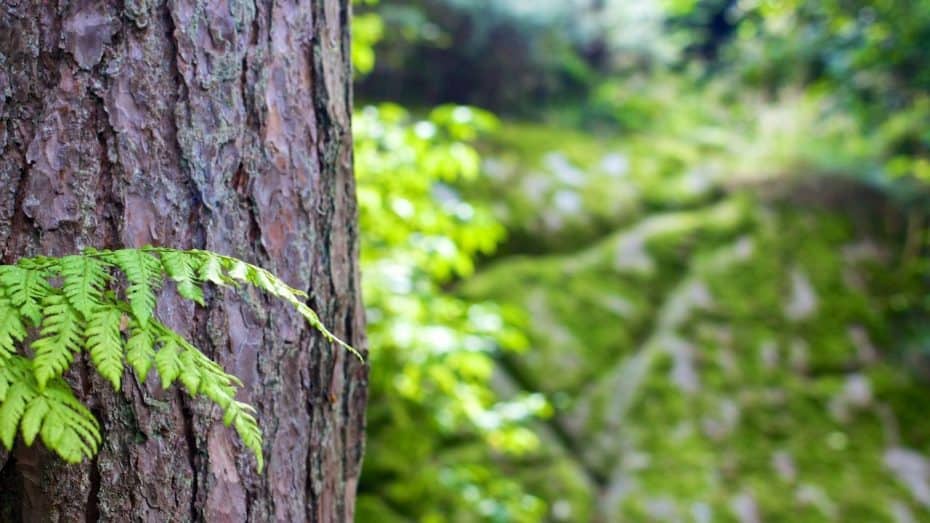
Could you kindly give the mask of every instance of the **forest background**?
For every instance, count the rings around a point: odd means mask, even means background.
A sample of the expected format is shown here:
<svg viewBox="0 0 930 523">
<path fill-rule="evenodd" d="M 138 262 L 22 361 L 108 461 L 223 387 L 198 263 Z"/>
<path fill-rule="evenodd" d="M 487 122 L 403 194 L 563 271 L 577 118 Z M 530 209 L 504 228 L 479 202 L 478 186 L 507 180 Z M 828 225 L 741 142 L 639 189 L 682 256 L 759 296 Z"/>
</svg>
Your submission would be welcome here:
<svg viewBox="0 0 930 523">
<path fill-rule="evenodd" d="M 355 147 L 372 370 L 367 449 L 359 495 L 358 520 L 383 522 L 688 521 L 922 521 L 930 519 L 930 386 L 927 273 L 930 164 L 930 1 L 792 0 L 363 0 L 357 3 L 352 29 L 356 75 Z"/>
</svg>

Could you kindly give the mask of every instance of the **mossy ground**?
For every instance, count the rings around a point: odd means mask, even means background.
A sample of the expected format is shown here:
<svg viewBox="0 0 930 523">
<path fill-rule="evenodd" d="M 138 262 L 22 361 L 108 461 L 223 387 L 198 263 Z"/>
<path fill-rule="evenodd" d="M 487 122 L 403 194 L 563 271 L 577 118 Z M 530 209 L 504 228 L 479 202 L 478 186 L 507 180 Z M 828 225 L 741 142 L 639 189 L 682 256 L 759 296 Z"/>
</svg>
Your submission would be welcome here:
<svg viewBox="0 0 930 523">
<path fill-rule="evenodd" d="M 536 494 L 549 502 L 549 519 L 555 521 L 835 521 L 930 521 L 930 424 L 921 407 L 930 403 L 930 388 L 897 360 L 898 335 L 892 302 L 920 292 L 920 286 L 898 259 L 899 246 L 878 239 L 855 209 L 802 204 L 789 198 L 761 198 L 759 189 L 725 189 L 718 178 L 693 169 L 695 150 L 679 151 L 650 162 L 622 152 L 622 145 L 527 126 L 503 126 L 501 140 L 486 149 L 510 151 L 491 160 L 492 178 L 481 197 L 491 199 L 513 238 L 502 257 L 459 286 L 461 296 L 494 300 L 527 312 L 531 350 L 503 357 L 500 371 L 518 388 L 546 393 L 555 413 L 535 427 L 543 442 L 541 450 L 512 470 Z"/>
</svg>

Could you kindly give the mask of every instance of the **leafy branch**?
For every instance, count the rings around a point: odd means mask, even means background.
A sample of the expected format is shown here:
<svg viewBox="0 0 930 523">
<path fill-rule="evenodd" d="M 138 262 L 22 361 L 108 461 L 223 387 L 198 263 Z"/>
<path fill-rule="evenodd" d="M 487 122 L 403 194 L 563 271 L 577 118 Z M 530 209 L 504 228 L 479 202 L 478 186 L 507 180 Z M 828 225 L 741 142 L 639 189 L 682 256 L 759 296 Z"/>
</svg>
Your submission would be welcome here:
<svg viewBox="0 0 930 523">
<path fill-rule="evenodd" d="M 155 317 L 156 293 L 168 278 L 174 282 L 179 296 L 204 306 L 203 284 L 222 286 L 251 285 L 292 305 L 324 338 L 363 358 L 356 350 L 329 331 L 305 301 L 307 294 L 291 287 L 270 272 L 241 260 L 209 251 L 146 247 L 138 249 L 102 250 L 89 249 L 80 254 L 58 258 L 44 257 L 24 258 L 14 265 L 0 265 L 0 444 L 11 450 L 18 432 L 28 446 L 38 437 L 64 460 L 73 463 L 95 455 L 102 440 L 99 423 L 75 395 L 62 376 L 79 353 L 86 352 L 96 371 L 119 391 L 127 363 L 141 383 L 154 368 L 164 389 L 179 381 L 192 397 L 203 396 L 223 409 L 225 426 L 232 426 L 245 444 L 255 455 L 259 472 L 263 469 L 262 436 L 253 407 L 234 399 L 241 381 Z"/>
</svg>

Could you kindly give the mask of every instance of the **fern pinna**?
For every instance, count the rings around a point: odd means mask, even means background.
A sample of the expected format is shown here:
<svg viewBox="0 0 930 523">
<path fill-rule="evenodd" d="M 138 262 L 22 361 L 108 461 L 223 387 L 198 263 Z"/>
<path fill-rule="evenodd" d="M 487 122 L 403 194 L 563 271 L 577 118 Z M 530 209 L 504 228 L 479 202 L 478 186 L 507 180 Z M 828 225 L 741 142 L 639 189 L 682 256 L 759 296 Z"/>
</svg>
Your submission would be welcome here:
<svg viewBox="0 0 930 523">
<path fill-rule="evenodd" d="M 304 318 L 328 340 L 359 354 L 325 328 L 314 311 L 303 302 L 307 294 L 292 288 L 266 270 L 237 259 L 208 251 L 145 247 L 140 249 L 86 250 L 81 254 L 56 258 L 44 257 L 24 258 L 14 265 L 0 265 L 0 443 L 11 450 L 18 432 L 28 446 L 39 436 L 45 446 L 70 463 L 95 455 L 101 442 L 100 425 L 90 412 L 76 397 L 62 376 L 79 352 L 86 352 L 96 371 L 119 391 L 127 363 L 141 383 L 154 368 L 164 389 L 179 381 L 191 396 L 204 396 L 223 409 L 225 425 L 234 427 L 246 447 L 254 452 L 259 470 L 263 467 L 262 438 L 253 407 L 234 399 L 241 382 L 177 333 L 155 318 L 156 293 L 169 277 L 180 296 L 204 306 L 203 283 L 220 286 L 250 284 L 293 305 Z"/>
</svg>

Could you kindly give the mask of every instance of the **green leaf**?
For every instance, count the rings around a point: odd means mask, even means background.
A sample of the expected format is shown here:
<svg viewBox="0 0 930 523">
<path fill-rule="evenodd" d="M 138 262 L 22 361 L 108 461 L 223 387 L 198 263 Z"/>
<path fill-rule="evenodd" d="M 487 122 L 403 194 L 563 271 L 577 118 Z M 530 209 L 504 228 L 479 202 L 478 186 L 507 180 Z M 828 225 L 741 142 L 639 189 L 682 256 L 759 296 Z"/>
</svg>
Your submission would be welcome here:
<svg viewBox="0 0 930 523">
<path fill-rule="evenodd" d="M 7 450 L 12 450 L 13 445 L 20 421 L 26 408 L 27 403 L 35 396 L 34 392 L 25 381 L 20 381 L 13 384 L 8 391 L 2 405 L 0 405 L 0 440 Z"/>
<path fill-rule="evenodd" d="M 359 361 L 364 362 L 364 358 L 360 352 L 346 342 L 339 338 L 326 328 L 316 313 L 308 306 L 296 298 L 289 300 L 292 304 L 311 326 L 321 333 L 325 339 L 342 347 L 352 353 Z"/>
<path fill-rule="evenodd" d="M 161 379 L 162 387 L 166 389 L 170 387 L 179 376 L 181 372 L 181 363 L 179 358 L 180 352 L 180 348 L 173 338 L 169 337 L 164 337 L 159 340 L 161 342 L 161 346 L 154 357 L 155 365 Z"/>
<path fill-rule="evenodd" d="M 101 441 L 98 422 L 76 397 L 61 376 L 69 367 L 78 351 L 86 349 L 97 372 L 119 390 L 124 369 L 124 356 L 140 381 L 145 379 L 154 364 L 160 376 L 162 387 L 168 388 L 179 379 L 189 394 L 205 396 L 223 409 L 225 422 L 235 428 L 245 445 L 255 453 L 259 470 L 263 468 L 262 437 L 253 408 L 234 399 L 242 383 L 181 336 L 154 319 L 157 291 L 166 275 L 175 282 L 180 296 L 204 305 L 203 282 L 224 286 L 239 282 L 248 283 L 293 305 L 324 337 L 353 350 L 325 328 L 314 311 L 303 302 L 307 294 L 290 287 L 270 272 L 240 260 L 207 251 L 147 247 L 112 251 L 85 250 L 82 254 L 58 258 L 38 257 L 21 259 L 16 266 L 0 265 L 0 442 L 10 448 L 19 430 L 28 445 L 38 438 L 66 461 L 77 462 L 95 454 Z M 28 336 L 30 326 L 39 328 L 38 338 L 31 343 L 32 360 L 16 353 Z M 109 267 L 116 265 L 126 277 L 125 300 L 119 297 L 120 290 Z M 131 331 L 123 347 L 123 333 L 127 326 Z"/>
<path fill-rule="evenodd" d="M 109 274 L 101 262 L 91 257 L 80 255 L 62 257 L 59 264 L 63 282 L 62 289 L 72 306 L 86 317 L 90 315 L 92 310 L 101 302 L 103 290 L 109 279 Z"/>
<path fill-rule="evenodd" d="M 6 376 L 0 375 L 0 403 L 2 403 L 6 398 L 12 380 L 7 380 Z M 5 369 L 0 368 L 0 374 L 2 374 Z M 9 362 L 4 362 L 5 364 Z"/>
<path fill-rule="evenodd" d="M 50 409 L 49 405 L 45 398 L 41 397 L 35 397 L 29 403 L 22 417 L 21 425 L 21 429 L 24 441 L 27 446 L 31 446 L 42 425 L 42 423 Z"/>
<path fill-rule="evenodd" d="M 143 249 L 124 249 L 112 252 L 113 258 L 126 276 L 129 282 L 127 293 L 132 313 L 141 326 L 145 327 L 154 313 L 156 302 L 155 292 L 161 283 L 162 273 L 162 267 L 160 261 Z"/>
<path fill-rule="evenodd" d="M 0 363 L 8 357 L 16 353 L 17 349 L 17 344 L 25 339 L 27 333 L 25 327 L 22 322 L 19 311 L 8 299 L 0 298 Z"/>
<path fill-rule="evenodd" d="M 203 306 L 204 298 L 200 283 L 196 275 L 201 263 L 200 257 L 186 252 L 167 250 L 161 250 L 159 253 L 166 272 L 176 283 L 178 294 Z"/>
<path fill-rule="evenodd" d="M 43 271 L 38 269 L 27 269 L 17 266 L 0 266 L 0 281 L 5 287 L 5 293 L 14 306 L 18 307 L 22 316 L 29 318 L 34 326 L 38 326 L 42 320 L 41 304 L 43 299 L 50 291 L 50 287 L 46 278 L 47 274 Z"/>
<path fill-rule="evenodd" d="M 224 275 L 220 257 L 214 253 L 206 251 L 200 251 L 199 254 L 202 258 L 199 270 L 199 278 L 203 281 L 208 281 L 218 286 L 224 286 L 228 283 Z"/>
<path fill-rule="evenodd" d="M 244 261 L 233 259 L 228 259 L 228 276 L 233 279 L 245 283 L 250 283 L 250 265 Z"/>
<path fill-rule="evenodd" d="M 55 380 L 42 395 L 49 404 L 49 411 L 45 418 L 40 433 L 44 445 L 53 450 L 67 462 L 75 463 L 95 455 L 102 440 L 100 432 L 99 424 L 90 411 L 77 400 L 68 386 L 61 380 Z"/>
<path fill-rule="evenodd" d="M 112 384 L 116 390 L 120 390 L 123 371 L 123 348 L 120 327 L 122 316 L 122 312 L 114 306 L 108 305 L 100 305 L 93 309 L 90 315 L 85 333 L 87 338 L 86 347 L 98 372 Z"/>
<path fill-rule="evenodd" d="M 200 369 L 196 366 L 194 351 L 186 350 L 179 355 L 180 367 L 179 379 L 192 397 L 198 394 L 201 381 Z"/>
<path fill-rule="evenodd" d="M 231 423 L 242 440 L 244 445 L 254 453 L 257 463 L 257 469 L 260 474 L 263 469 L 264 465 L 262 443 L 263 437 L 261 431 L 255 418 L 252 414 L 254 411 L 251 406 L 240 402 L 234 401 L 227 410 L 224 420 L 227 426 Z"/>
<path fill-rule="evenodd" d="M 233 258 L 228 258 L 224 260 L 229 268 L 228 274 L 232 278 L 242 282 L 249 283 L 266 292 L 287 301 L 304 317 L 306 321 L 328 341 L 344 348 L 357 357 L 360 361 L 364 361 L 363 356 L 357 350 L 328 330 L 314 311 L 304 303 L 305 293 L 292 288 L 279 278 L 270 272 L 261 268 Z"/>
<path fill-rule="evenodd" d="M 61 375 L 71 364 L 74 354 L 81 350 L 82 345 L 83 331 L 82 323 L 77 313 L 62 294 L 49 294 L 44 300 L 42 312 L 44 317 L 41 325 L 40 338 L 33 342 L 31 346 L 35 354 L 33 361 L 33 367 L 39 390 L 44 389 L 46 383 L 52 378 Z"/>
<path fill-rule="evenodd" d="M 155 359 L 154 340 L 150 331 L 142 328 L 133 320 L 132 334 L 127 343 L 126 359 L 135 371 L 139 381 L 144 382 Z"/>
</svg>

